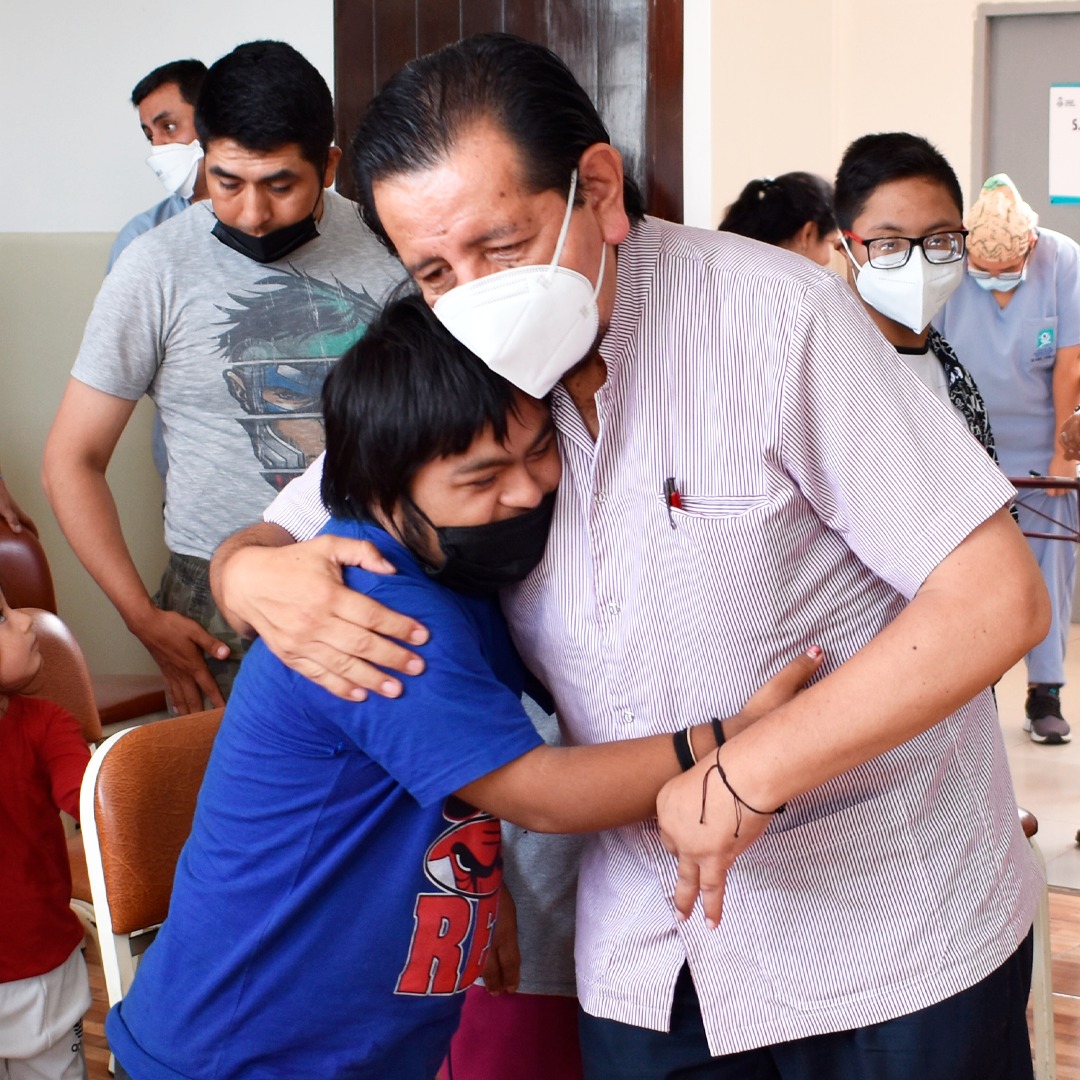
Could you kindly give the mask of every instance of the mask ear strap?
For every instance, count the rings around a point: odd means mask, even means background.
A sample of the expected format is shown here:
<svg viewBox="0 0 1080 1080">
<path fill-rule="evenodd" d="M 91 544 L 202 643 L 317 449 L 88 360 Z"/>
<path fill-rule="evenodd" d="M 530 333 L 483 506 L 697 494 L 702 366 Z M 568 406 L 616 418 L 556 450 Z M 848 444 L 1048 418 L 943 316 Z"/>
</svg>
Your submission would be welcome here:
<svg viewBox="0 0 1080 1080">
<path fill-rule="evenodd" d="M 568 202 L 552 260 L 549 265 L 552 272 L 557 268 L 568 231 L 574 206 L 574 198 L 578 176 L 577 167 L 572 172 Z"/>
<path fill-rule="evenodd" d="M 862 266 L 860 266 L 854 258 L 845 236 L 842 231 L 839 238 L 843 249 L 857 274 L 862 271 Z"/>
<path fill-rule="evenodd" d="M 603 242 L 602 249 L 601 260 L 597 280 L 591 300 L 595 303 L 597 299 L 602 286 L 606 261 L 606 252 L 607 244 Z"/>
</svg>

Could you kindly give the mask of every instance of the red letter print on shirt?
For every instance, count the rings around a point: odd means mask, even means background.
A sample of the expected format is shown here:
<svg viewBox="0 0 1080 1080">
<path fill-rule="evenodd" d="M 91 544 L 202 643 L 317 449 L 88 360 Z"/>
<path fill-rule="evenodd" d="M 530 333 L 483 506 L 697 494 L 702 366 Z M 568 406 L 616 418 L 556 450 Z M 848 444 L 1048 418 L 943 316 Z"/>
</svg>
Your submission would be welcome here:
<svg viewBox="0 0 1080 1080">
<path fill-rule="evenodd" d="M 502 873 L 500 822 L 452 796 L 444 803 L 443 816 L 450 826 L 430 845 L 425 857 L 425 875 L 442 892 L 418 895 L 414 911 L 415 925 L 407 961 L 395 989 L 398 994 L 447 995 L 462 991 L 474 982 L 483 969 L 495 920 Z"/>
</svg>

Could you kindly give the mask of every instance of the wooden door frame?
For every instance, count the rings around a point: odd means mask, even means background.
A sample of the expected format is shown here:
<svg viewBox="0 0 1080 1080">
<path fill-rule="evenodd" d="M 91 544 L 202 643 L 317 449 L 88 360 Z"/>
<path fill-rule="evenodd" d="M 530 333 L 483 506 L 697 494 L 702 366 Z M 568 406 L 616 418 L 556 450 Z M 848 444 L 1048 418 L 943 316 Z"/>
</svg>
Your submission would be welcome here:
<svg viewBox="0 0 1080 1080">
<path fill-rule="evenodd" d="M 647 0 L 647 26 L 643 174 L 634 177 L 642 186 L 649 213 L 681 223 L 684 211 L 683 172 L 683 38 L 684 0 Z M 334 0 L 335 99 L 337 112 L 337 142 L 347 154 L 348 144 L 360 115 L 377 90 L 378 60 L 375 43 L 375 20 L 380 0 Z M 502 6 L 491 0 L 468 0 L 482 19 L 486 10 L 495 21 Z M 343 194 L 352 196 L 354 190 L 347 161 L 343 160 L 338 185 Z M 365 59 L 360 72 L 371 74 L 372 79 L 356 78 L 357 55 Z M 492 20 L 493 30 L 501 24 Z M 462 32 L 459 18 L 457 34 Z"/>
</svg>

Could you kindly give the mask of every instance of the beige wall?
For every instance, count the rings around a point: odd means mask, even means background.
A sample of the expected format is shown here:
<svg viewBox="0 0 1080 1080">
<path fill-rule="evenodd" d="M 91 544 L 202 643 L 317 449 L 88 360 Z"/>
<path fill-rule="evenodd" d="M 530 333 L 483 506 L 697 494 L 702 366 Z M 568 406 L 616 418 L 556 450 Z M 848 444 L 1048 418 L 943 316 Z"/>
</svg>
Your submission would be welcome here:
<svg viewBox="0 0 1080 1080">
<path fill-rule="evenodd" d="M 857 136 L 874 131 L 908 130 L 931 139 L 949 159 L 970 199 L 973 135 L 972 130 L 976 0 L 736 0 L 686 0 L 687 82 L 687 134 L 685 152 L 688 222 L 712 228 L 748 179 L 804 168 L 831 178 L 846 145 Z M 874 54 L 890 48 L 908 57 L 882 76 Z M 947 60 L 925 61 L 914 51 L 922 43 L 946 52 Z M 1023 0 L 1012 0 L 1008 9 L 1027 6 Z M 702 185 L 701 175 L 708 174 L 712 183 Z M 702 39 L 711 42 L 707 52 L 701 48 Z"/>
<path fill-rule="evenodd" d="M 7 484 L 24 509 L 35 519 L 53 572 L 61 617 L 68 622 L 83 648 L 92 669 L 99 672 L 155 671 L 152 661 L 81 566 L 64 540 L 40 487 L 39 470 L 44 441 L 75 357 L 84 325 L 101 280 L 112 236 L 98 233 L 48 234 L 0 233 L 0 459 Z M 161 518 L 161 486 L 149 456 L 150 409 L 144 400 L 123 435 L 108 474 L 135 561 L 149 589 L 154 589 L 164 564 Z"/>
</svg>

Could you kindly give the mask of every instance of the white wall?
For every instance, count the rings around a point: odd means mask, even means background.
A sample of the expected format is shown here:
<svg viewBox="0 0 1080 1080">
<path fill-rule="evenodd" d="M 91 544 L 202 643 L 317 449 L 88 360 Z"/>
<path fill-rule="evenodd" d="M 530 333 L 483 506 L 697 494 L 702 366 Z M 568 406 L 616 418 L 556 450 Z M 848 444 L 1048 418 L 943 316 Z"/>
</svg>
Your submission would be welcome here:
<svg viewBox="0 0 1080 1080">
<path fill-rule="evenodd" d="M 41 453 L 100 281 L 113 235 L 130 217 L 161 199 L 165 193 L 144 163 L 148 148 L 128 99 L 133 85 L 154 66 L 194 55 L 210 63 L 243 41 L 272 37 L 293 43 L 333 84 L 333 0 L 188 0 L 183 4 L 130 0 L 54 0 L 45 4 L 4 0 L 0 84 L 5 150 L 0 176 L 0 461 L 9 487 L 38 524 L 54 576 L 60 613 L 81 643 L 93 670 L 101 672 L 154 671 L 153 663 L 67 547 L 38 483 Z M 149 457 L 149 409 L 142 404 L 115 452 L 109 475 L 132 556 L 149 591 L 155 590 L 165 561 L 161 520 L 161 488 Z"/>
<path fill-rule="evenodd" d="M 128 97 L 140 77 L 162 63 L 191 56 L 209 64 L 243 41 L 269 37 L 290 42 L 316 66 L 333 88 L 333 0 L 187 0 L 183 3 L 143 0 L 52 0 L 40 4 L 5 0 L 3 18 L 4 62 L 0 67 L 0 86 L 5 144 L 4 167 L 0 172 L 0 232 L 114 232 L 136 213 L 165 197 L 163 189 L 143 162 L 149 149 Z"/>
</svg>

